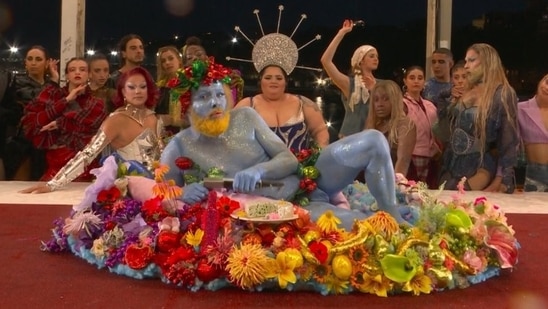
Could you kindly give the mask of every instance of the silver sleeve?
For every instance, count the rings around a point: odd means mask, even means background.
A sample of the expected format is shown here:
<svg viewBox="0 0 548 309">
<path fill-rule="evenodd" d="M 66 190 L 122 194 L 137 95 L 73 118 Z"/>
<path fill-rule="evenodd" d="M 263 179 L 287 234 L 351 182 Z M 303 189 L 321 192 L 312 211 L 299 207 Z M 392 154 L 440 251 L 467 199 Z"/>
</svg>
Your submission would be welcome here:
<svg viewBox="0 0 548 309">
<path fill-rule="evenodd" d="M 45 184 L 53 191 L 56 190 L 68 184 L 84 172 L 86 167 L 90 165 L 91 163 L 109 143 L 105 134 L 101 129 L 98 132 L 86 146 L 83 150 L 79 151 L 72 159 L 67 162 L 63 168 L 49 181 Z"/>
</svg>

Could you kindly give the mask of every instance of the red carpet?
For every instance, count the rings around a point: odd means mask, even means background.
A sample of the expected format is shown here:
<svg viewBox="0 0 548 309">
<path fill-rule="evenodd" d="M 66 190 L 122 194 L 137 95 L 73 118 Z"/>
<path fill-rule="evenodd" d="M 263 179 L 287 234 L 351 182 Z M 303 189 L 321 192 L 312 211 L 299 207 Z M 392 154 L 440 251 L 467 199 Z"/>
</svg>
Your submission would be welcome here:
<svg viewBox="0 0 548 309">
<path fill-rule="evenodd" d="M 521 245 L 519 264 L 513 272 L 504 273 L 500 276 L 462 290 L 453 290 L 415 297 L 408 294 L 383 298 L 372 295 L 355 294 L 340 296 L 322 296 L 316 293 L 298 292 L 272 292 L 252 293 L 234 289 L 211 292 L 206 291 L 192 292 L 164 284 L 157 280 L 138 280 L 120 276 L 101 270 L 70 254 L 58 254 L 44 253 L 39 250 L 40 240 L 47 240 L 51 235 L 49 231 L 55 218 L 64 217 L 69 213 L 70 206 L 46 206 L 0 205 L 0 244 L 2 251 L 0 258 L 0 308 L 218 308 L 418 308 L 540 308 L 527 303 L 528 294 L 544 299 L 545 305 L 548 298 L 548 245 L 546 240 L 548 236 L 548 215 L 526 214 L 508 214 L 509 222 L 513 225 Z M 516 301 L 520 306 L 511 306 Z"/>
</svg>

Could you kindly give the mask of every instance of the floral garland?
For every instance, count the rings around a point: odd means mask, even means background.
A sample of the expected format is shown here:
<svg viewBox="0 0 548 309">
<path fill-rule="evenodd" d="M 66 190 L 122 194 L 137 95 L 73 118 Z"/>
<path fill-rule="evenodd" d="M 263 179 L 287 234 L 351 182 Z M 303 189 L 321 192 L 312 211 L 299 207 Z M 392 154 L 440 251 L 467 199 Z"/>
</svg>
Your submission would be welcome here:
<svg viewBox="0 0 548 309">
<path fill-rule="evenodd" d="M 321 215 L 316 222 L 312 222 L 307 211 L 295 206 L 296 220 L 279 224 L 258 224 L 232 219 L 230 214 L 243 208 L 238 201 L 211 191 L 205 204 L 187 205 L 170 203 L 183 191 L 162 177 L 168 172 L 165 166 L 157 165 L 148 200 L 136 200 L 133 192 L 140 192 L 144 188 L 132 188 L 134 177 L 125 182 L 125 177 L 117 178 L 117 166 L 106 164 L 101 169 L 96 182 L 89 187 L 94 187 L 94 201 L 86 207 L 74 211 L 66 220 L 56 220 L 52 239 L 43 246 L 44 250 L 55 252 L 70 251 L 100 268 L 106 267 L 112 272 L 136 278 L 159 278 L 164 282 L 196 291 L 200 289 L 216 290 L 229 286 L 258 291 L 277 287 L 285 290 L 314 289 L 324 295 L 357 292 L 386 296 L 405 292 L 417 295 L 455 288 L 464 288 L 499 274 L 504 269 L 510 269 L 517 264 L 518 244 L 502 210 L 484 198 L 479 198 L 472 202 L 463 201 L 461 193 L 448 203 L 441 202 L 421 189 L 420 185 L 409 188 L 423 198 L 417 207 L 419 216 L 416 225 L 412 227 L 399 226 L 387 213 L 379 212 L 365 220 L 357 222 L 351 231 L 339 228 L 340 221 L 330 210 Z"/>
<path fill-rule="evenodd" d="M 305 206 L 309 204 L 309 196 L 317 187 L 316 179 L 320 176 L 320 172 L 315 166 L 317 160 L 320 154 L 321 149 L 316 146 L 312 146 L 312 147 L 293 152 L 299 162 L 298 166 L 297 175 L 302 178 L 299 183 L 299 188 L 291 200 L 294 204 L 301 206 Z"/>
<path fill-rule="evenodd" d="M 208 61 L 196 60 L 190 66 L 177 70 L 176 76 L 167 82 L 166 86 L 171 89 L 171 101 L 179 101 L 181 104 L 181 114 L 185 115 L 190 105 L 191 90 L 196 90 L 201 85 L 209 85 L 215 81 L 219 81 L 227 85 L 231 83 L 232 70 L 214 62 L 214 58 L 210 57 Z"/>
</svg>

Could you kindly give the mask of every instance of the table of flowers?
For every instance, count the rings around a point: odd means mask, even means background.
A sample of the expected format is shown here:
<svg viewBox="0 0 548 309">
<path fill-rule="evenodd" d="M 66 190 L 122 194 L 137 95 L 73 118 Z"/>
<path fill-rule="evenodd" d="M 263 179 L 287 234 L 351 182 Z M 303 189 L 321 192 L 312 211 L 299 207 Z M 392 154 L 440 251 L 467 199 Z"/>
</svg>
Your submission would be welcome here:
<svg viewBox="0 0 548 309">
<path fill-rule="evenodd" d="M 305 206 L 296 203 L 289 219 L 273 217 L 262 220 L 245 220 L 244 204 L 232 194 L 212 190 L 204 204 L 187 205 L 177 200 L 183 190 L 164 178 L 168 167 L 157 164 L 153 179 L 130 175 L 126 165 L 109 156 L 100 169 L 94 170 L 97 180 L 86 189 L 83 201 L 73 207 L 69 217 L 54 221 L 53 238 L 42 245 L 43 250 L 53 252 L 68 251 L 90 263 L 114 273 L 139 279 L 158 278 L 165 283 L 196 291 L 201 289 L 216 290 L 229 286 L 256 291 L 277 289 L 288 290 L 314 290 L 324 295 L 360 292 L 386 297 L 398 293 L 426 294 L 453 288 L 463 288 L 484 281 L 516 265 L 519 245 L 501 209 L 484 198 L 466 202 L 464 192 L 456 192 L 452 201 L 442 202 L 420 184 L 408 183 L 398 187 L 415 216 L 412 225 L 399 225 L 392 217 L 381 211 L 374 212 L 369 218 L 356 222 L 351 230 L 341 229 L 338 218 L 330 211 L 325 212 L 313 223 Z"/>
</svg>

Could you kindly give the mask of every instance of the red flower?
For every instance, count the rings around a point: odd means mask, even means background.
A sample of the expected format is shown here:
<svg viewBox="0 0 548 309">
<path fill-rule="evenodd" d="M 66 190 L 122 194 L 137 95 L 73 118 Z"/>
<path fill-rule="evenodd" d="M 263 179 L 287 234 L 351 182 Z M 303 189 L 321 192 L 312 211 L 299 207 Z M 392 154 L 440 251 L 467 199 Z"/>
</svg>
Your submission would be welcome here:
<svg viewBox="0 0 548 309">
<path fill-rule="evenodd" d="M 310 192 L 314 191 L 317 187 L 317 185 L 315 181 L 309 178 L 305 177 L 306 178 L 301 179 L 299 183 L 299 188 L 307 192 Z"/>
<path fill-rule="evenodd" d="M 109 221 L 105 222 L 105 229 L 111 231 L 109 230 L 113 230 L 115 226 L 116 228 L 117 223 L 113 221 Z"/>
<path fill-rule="evenodd" d="M 176 264 L 180 262 L 185 262 L 194 263 L 196 259 L 196 254 L 193 248 L 180 246 L 182 247 L 180 247 L 172 251 L 168 258 L 166 262 L 170 265 L 172 265 Z"/>
<path fill-rule="evenodd" d="M 296 155 L 297 158 L 299 162 L 302 162 L 309 158 L 312 153 L 313 152 L 309 149 L 301 149 Z"/>
<path fill-rule="evenodd" d="M 263 235 L 262 236 L 262 240 L 261 242 L 262 246 L 266 247 L 270 247 L 272 244 L 276 236 L 273 232 L 269 232 L 271 233 L 267 233 Z"/>
<path fill-rule="evenodd" d="M 175 161 L 175 163 L 178 168 L 182 170 L 186 170 L 191 169 L 194 165 L 194 164 L 193 160 L 187 157 L 178 157 Z"/>
<path fill-rule="evenodd" d="M 111 188 L 103 190 L 99 192 L 97 198 L 97 202 L 106 205 L 111 205 L 117 200 L 121 197 L 121 193 L 119 189 L 115 186 L 111 187 Z"/>
<path fill-rule="evenodd" d="M 180 246 L 180 241 L 182 237 L 181 233 L 177 233 L 170 231 L 161 231 L 158 235 L 156 246 L 159 252 L 163 252 L 166 253 Z"/>
<path fill-rule="evenodd" d="M 317 241 L 311 241 L 308 245 L 308 247 L 311 252 L 321 264 L 323 264 L 327 261 L 328 255 L 328 250 L 326 246 L 322 243 Z"/>
<path fill-rule="evenodd" d="M 180 80 L 176 77 L 175 77 L 171 79 L 167 82 L 166 86 L 170 88 L 175 88 L 180 82 Z"/>
<path fill-rule="evenodd" d="M 230 216 L 231 213 L 240 208 L 240 203 L 237 201 L 233 200 L 226 196 L 222 196 L 217 200 L 216 205 L 220 213 L 222 218 Z"/>
<path fill-rule="evenodd" d="M 157 222 L 163 219 L 169 215 L 167 211 L 163 207 L 161 203 L 163 199 L 162 197 L 154 197 L 144 202 L 141 208 L 142 215 L 144 220 L 149 224 Z"/>
<path fill-rule="evenodd" d="M 127 264 L 130 268 L 135 269 L 141 269 L 145 267 L 149 264 L 152 259 L 153 255 L 153 249 L 149 246 L 145 246 L 136 244 L 132 244 L 127 247 L 125 251 L 124 258 L 125 264 Z"/>
<path fill-rule="evenodd" d="M 188 91 L 180 95 L 179 100 L 179 101 L 181 105 L 181 116 L 184 116 L 190 106 L 190 100 L 191 94 L 190 96 L 190 91 Z"/>
</svg>

